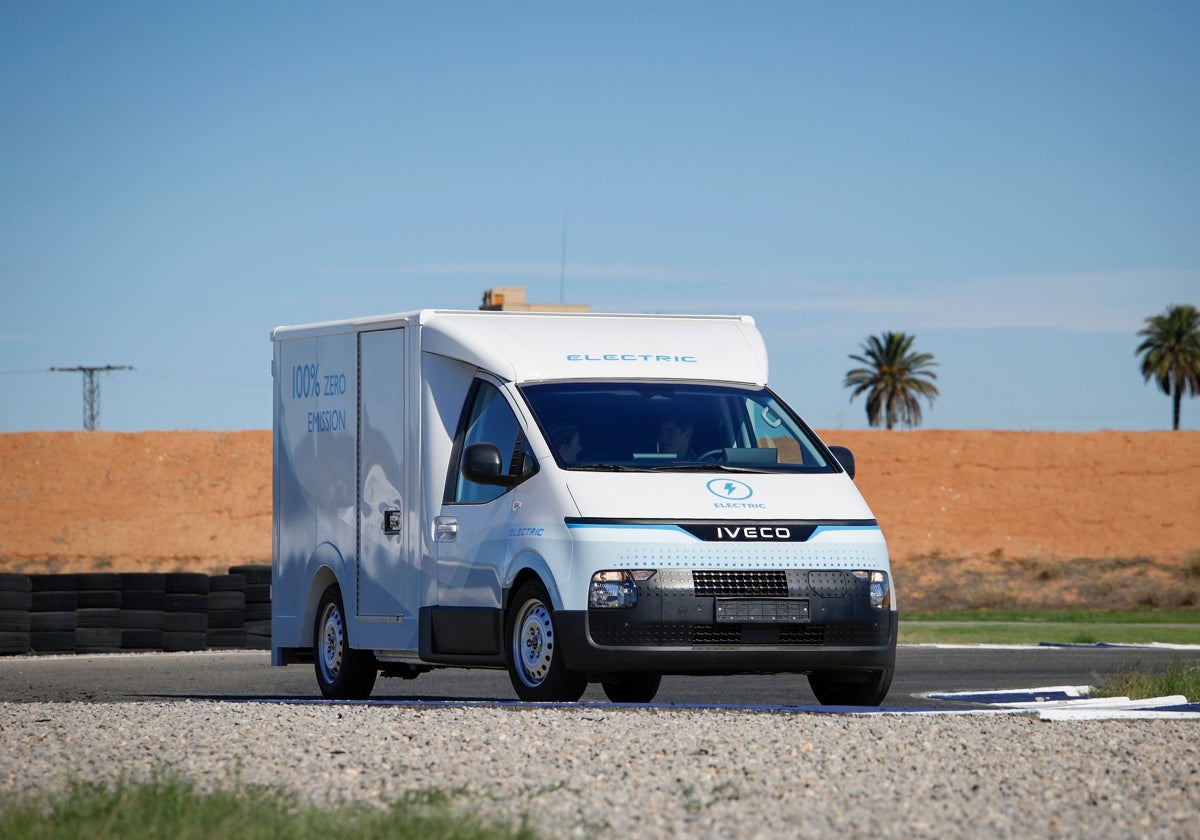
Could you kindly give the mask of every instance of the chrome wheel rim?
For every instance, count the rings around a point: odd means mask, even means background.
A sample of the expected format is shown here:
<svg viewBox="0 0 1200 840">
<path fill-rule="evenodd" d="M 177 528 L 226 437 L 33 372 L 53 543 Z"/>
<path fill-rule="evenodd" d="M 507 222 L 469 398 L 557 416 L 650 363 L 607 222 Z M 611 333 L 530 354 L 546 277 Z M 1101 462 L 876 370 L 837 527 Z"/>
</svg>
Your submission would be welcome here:
<svg viewBox="0 0 1200 840">
<path fill-rule="evenodd" d="M 519 677 L 524 684 L 530 687 L 540 686 L 549 674 L 555 641 L 552 614 L 546 605 L 537 599 L 526 602 L 517 618 L 513 642 L 513 653 Z"/>
<path fill-rule="evenodd" d="M 327 604 L 320 623 L 320 638 L 318 642 L 318 659 L 324 679 L 328 683 L 334 682 L 340 672 L 345 646 L 345 629 L 342 615 L 336 604 Z"/>
</svg>

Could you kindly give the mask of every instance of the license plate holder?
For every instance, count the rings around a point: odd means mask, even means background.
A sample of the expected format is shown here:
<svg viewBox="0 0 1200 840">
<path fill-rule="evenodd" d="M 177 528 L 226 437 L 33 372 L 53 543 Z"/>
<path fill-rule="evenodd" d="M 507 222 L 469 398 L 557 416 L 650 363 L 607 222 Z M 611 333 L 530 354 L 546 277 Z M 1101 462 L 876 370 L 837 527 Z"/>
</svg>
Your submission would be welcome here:
<svg viewBox="0 0 1200 840">
<path fill-rule="evenodd" d="M 720 623 L 801 623 L 810 621 L 809 599 L 803 598 L 716 598 L 715 603 L 715 622 Z"/>
</svg>

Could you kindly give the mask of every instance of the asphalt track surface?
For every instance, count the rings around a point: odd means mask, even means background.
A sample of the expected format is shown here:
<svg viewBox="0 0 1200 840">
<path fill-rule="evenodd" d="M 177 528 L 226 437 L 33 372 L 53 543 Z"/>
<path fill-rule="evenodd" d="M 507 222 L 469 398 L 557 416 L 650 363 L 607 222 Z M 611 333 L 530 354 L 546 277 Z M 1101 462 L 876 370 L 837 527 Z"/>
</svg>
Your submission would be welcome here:
<svg viewBox="0 0 1200 840">
<path fill-rule="evenodd" d="M 187 654 L 125 654 L 51 657 L 14 657 L 0 659 L 0 702 L 125 702 L 170 700 L 313 701 L 321 699 L 311 666 L 270 667 L 267 651 L 231 651 Z M 1172 660 L 1200 664 L 1200 650 L 1151 647 L 962 647 L 902 646 L 898 649 L 896 674 L 884 708 L 957 711 L 984 707 L 930 698 L 929 694 L 970 690 L 989 691 L 1065 685 L 1095 685 L 1100 677 L 1139 666 L 1161 672 Z M 654 705 L 686 705 L 818 707 L 802 675 L 741 675 L 720 677 L 665 677 Z M 371 701 L 410 703 L 513 703 L 517 700 L 505 671 L 440 669 L 411 680 L 379 678 Z M 587 703 L 608 703 L 599 685 L 590 685 L 582 700 Z"/>
</svg>

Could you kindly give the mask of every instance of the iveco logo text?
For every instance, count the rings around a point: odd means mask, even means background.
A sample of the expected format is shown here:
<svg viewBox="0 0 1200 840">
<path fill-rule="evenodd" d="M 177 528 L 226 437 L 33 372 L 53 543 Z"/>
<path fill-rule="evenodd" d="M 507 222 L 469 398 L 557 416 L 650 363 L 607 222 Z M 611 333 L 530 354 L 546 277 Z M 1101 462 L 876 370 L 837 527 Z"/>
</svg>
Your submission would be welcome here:
<svg viewBox="0 0 1200 840">
<path fill-rule="evenodd" d="M 697 363 L 699 359 L 692 355 L 650 354 L 626 353 L 610 353 L 602 354 L 576 353 L 566 355 L 567 361 L 611 362 L 615 361 L 636 362 Z"/>
<path fill-rule="evenodd" d="M 720 509 L 762 509 L 767 505 L 745 501 L 753 495 L 753 489 L 743 482 L 730 479 L 711 479 L 706 486 L 710 493 L 725 501 L 714 503 L 714 507 Z"/>
<path fill-rule="evenodd" d="M 761 526 L 731 527 L 718 526 L 716 530 L 717 540 L 790 540 L 792 535 L 789 528 L 782 526 Z"/>
</svg>

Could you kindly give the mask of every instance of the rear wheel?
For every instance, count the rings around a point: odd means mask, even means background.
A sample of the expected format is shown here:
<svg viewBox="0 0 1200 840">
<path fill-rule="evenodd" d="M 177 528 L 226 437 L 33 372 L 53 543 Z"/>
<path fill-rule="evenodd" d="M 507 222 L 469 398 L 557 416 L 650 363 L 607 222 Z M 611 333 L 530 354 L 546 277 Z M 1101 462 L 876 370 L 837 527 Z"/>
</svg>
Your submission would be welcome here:
<svg viewBox="0 0 1200 840">
<path fill-rule="evenodd" d="M 660 674 L 643 673 L 620 674 L 615 680 L 602 682 L 602 687 L 609 700 L 618 703 L 649 703 L 654 699 L 660 686 L 662 678 Z"/>
<path fill-rule="evenodd" d="M 317 612 L 314 636 L 315 670 L 317 681 L 323 695 L 330 699 L 367 699 L 372 690 L 379 671 L 372 652 L 352 649 L 349 643 L 343 604 L 339 588 L 336 584 L 331 584 L 322 595 Z"/>
<path fill-rule="evenodd" d="M 889 668 L 885 670 L 866 672 L 824 672 L 810 674 L 808 678 L 811 689 L 819 702 L 824 705 L 867 706 L 880 706 L 887 695 L 892 678 L 893 670 Z"/>
<path fill-rule="evenodd" d="M 566 669 L 558 640 L 551 601 L 540 581 L 532 580 L 520 586 L 512 600 L 506 626 L 510 681 L 521 700 L 539 702 L 575 702 L 582 696 L 587 685 L 586 675 Z"/>
</svg>

